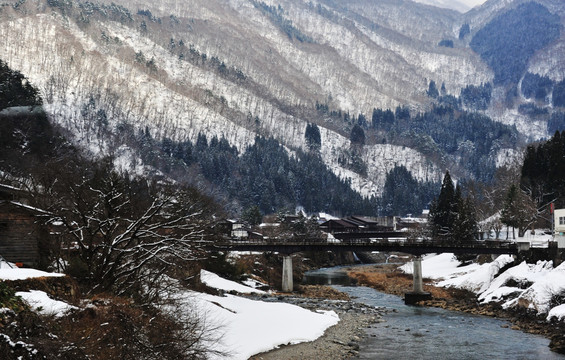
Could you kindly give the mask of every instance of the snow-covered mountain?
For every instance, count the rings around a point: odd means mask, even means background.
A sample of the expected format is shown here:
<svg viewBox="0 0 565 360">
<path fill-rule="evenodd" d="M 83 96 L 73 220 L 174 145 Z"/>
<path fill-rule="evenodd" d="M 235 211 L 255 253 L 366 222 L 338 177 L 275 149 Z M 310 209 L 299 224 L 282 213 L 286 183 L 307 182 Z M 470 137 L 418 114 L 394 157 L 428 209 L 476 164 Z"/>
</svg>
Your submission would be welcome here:
<svg viewBox="0 0 565 360">
<path fill-rule="evenodd" d="M 425 4 L 442 8 L 446 8 L 455 10 L 464 13 L 476 6 L 483 4 L 486 0 L 414 0 L 417 2 Z"/>
<path fill-rule="evenodd" d="M 22 73 L 40 90 L 51 118 L 76 134 L 76 141 L 95 151 L 106 151 L 109 145 L 99 139 L 95 142 L 97 119 L 87 114 L 103 109 L 108 128 L 117 131 L 119 124 L 127 123 L 138 129 L 149 129 L 155 137 L 195 141 L 199 133 L 224 138 L 241 150 L 254 141 L 256 135 L 274 137 L 289 150 L 306 149 L 305 130 L 307 123 L 315 123 L 321 128 L 321 158 L 334 173 L 351 180 L 352 187 L 365 195 L 379 195 L 387 172 L 397 165 L 405 165 L 418 180 L 439 180 L 446 166 L 413 149 L 369 139 L 361 149 L 361 156 L 368 168 L 367 174 L 360 175 L 345 168 L 339 162 L 340 155 L 351 146 L 349 135 L 353 123 L 340 122 L 315 110 L 317 103 L 332 110 L 370 117 L 374 108 L 391 109 L 407 104 L 413 113 L 430 109 L 433 100 L 425 93 L 431 80 L 444 85 L 446 92 L 457 96 L 465 86 L 493 82 L 493 72 L 469 46 L 467 40 L 459 40 L 459 30 L 464 23 L 470 23 L 472 32 L 487 19 L 521 0 L 492 0 L 465 14 L 409 1 L 386 0 L 316 1 L 296 0 L 266 1 L 244 0 L 165 0 L 158 2 L 142 0 L 87 2 L 68 0 L 27 0 L 4 5 L 0 11 L 0 58 Z M 538 53 L 530 65 L 531 71 L 562 80 L 565 64 L 556 60 L 565 42 L 563 33 L 559 42 Z M 526 123 L 520 130 L 528 134 L 533 127 L 518 114 L 509 121 L 511 110 L 489 109 L 489 114 L 498 120 L 513 124 Z M 543 0 L 563 13 L 560 0 Z M 443 40 L 451 40 L 455 46 L 437 46 Z M 536 130 L 539 138 L 544 135 L 542 130 Z"/>
</svg>

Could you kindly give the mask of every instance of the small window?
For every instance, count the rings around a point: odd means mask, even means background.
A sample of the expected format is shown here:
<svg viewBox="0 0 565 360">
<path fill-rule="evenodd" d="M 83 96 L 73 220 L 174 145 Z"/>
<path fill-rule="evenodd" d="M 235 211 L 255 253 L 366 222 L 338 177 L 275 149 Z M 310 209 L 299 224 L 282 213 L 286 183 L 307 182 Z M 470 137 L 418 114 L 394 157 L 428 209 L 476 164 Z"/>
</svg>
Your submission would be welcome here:
<svg viewBox="0 0 565 360">
<path fill-rule="evenodd" d="M 565 217 L 559 217 L 559 224 L 561 225 L 565 225 Z"/>
</svg>

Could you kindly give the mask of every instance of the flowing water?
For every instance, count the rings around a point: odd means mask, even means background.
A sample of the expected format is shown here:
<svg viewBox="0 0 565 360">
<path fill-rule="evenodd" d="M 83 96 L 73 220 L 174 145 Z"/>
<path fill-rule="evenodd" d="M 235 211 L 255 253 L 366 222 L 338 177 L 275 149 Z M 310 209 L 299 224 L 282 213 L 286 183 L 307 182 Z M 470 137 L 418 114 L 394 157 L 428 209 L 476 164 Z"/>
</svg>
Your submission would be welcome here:
<svg viewBox="0 0 565 360">
<path fill-rule="evenodd" d="M 367 330 L 368 338 L 360 344 L 360 359 L 513 359 L 565 359 L 565 356 L 551 352 L 548 346 L 549 340 L 543 337 L 509 329 L 509 321 L 440 309 L 405 305 L 400 297 L 379 292 L 371 288 L 356 286 L 339 267 L 308 272 L 305 277 L 305 282 L 309 284 L 329 284 L 341 291 L 348 293 L 354 300 L 369 305 L 387 308 L 392 311 L 383 316 L 385 322 L 375 324 Z"/>
</svg>

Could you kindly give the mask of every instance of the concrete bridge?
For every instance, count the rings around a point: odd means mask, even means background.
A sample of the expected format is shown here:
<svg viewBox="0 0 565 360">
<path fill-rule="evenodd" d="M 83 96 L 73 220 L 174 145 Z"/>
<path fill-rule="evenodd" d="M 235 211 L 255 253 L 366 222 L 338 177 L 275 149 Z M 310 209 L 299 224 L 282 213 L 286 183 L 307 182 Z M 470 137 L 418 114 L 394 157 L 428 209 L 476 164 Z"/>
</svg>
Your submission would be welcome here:
<svg viewBox="0 0 565 360">
<path fill-rule="evenodd" d="M 282 291 L 289 292 L 293 291 L 292 261 L 291 253 L 307 251 L 360 252 L 400 252 L 415 255 L 413 277 L 413 291 L 405 294 L 405 303 L 410 304 L 430 298 L 430 294 L 423 291 L 421 256 L 427 253 L 483 254 L 507 254 L 516 255 L 519 251 L 528 250 L 530 244 L 523 244 L 506 241 L 477 241 L 462 243 L 444 240 L 434 240 L 412 239 L 406 237 L 407 233 L 390 231 L 388 232 L 336 233 L 332 234 L 333 238 L 328 239 L 316 238 L 299 238 L 295 237 L 289 240 L 274 239 L 264 240 L 239 240 L 233 239 L 217 242 L 207 248 L 211 250 L 233 251 L 280 252 L 283 256 Z"/>
</svg>

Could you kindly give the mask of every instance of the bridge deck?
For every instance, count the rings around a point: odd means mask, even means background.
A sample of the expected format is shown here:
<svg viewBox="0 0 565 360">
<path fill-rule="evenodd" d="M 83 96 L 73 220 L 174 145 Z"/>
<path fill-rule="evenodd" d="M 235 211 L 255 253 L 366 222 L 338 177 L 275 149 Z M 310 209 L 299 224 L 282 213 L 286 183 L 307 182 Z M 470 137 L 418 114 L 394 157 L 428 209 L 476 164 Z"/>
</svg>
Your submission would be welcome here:
<svg viewBox="0 0 565 360">
<path fill-rule="evenodd" d="M 309 239 L 284 241 L 280 240 L 260 241 L 252 241 L 232 240 L 213 244 L 210 249 L 225 251 L 249 251 L 291 253 L 310 251 L 356 252 L 360 251 L 401 252 L 416 255 L 431 253 L 480 254 L 517 254 L 518 250 L 515 243 L 504 241 L 476 241 L 471 243 L 459 244 L 449 241 L 431 241 L 427 240 L 415 241 L 400 237 L 372 238 L 357 238 L 345 236 L 340 240 L 331 240 Z M 400 233 L 394 233 L 395 237 Z"/>
</svg>

